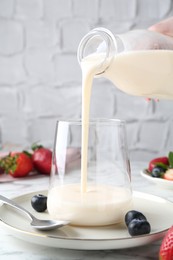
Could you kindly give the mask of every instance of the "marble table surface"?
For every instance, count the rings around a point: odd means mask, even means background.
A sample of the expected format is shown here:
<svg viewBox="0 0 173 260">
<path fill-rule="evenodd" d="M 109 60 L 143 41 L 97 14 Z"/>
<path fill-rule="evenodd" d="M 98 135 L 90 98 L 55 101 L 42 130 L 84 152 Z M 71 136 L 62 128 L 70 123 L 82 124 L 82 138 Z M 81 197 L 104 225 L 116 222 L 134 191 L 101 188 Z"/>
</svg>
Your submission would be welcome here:
<svg viewBox="0 0 173 260">
<path fill-rule="evenodd" d="M 14 259 L 21 260 L 19 259 L 46 260 L 56 259 L 63 260 L 86 260 L 90 259 L 97 260 L 103 259 L 108 260 L 118 259 L 118 260 L 151 259 L 158 259 L 158 254 L 161 241 L 157 241 L 151 244 L 139 247 L 127 249 L 115 250 L 101 250 L 97 251 L 87 250 L 74 250 L 54 248 L 42 246 L 27 242 L 17 238 L 12 235 L 9 230 L 5 230 L 0 226 L 0 259 L 4 260 L 7 259 Z M 23 194 L 38 191 L 44 189 L 48 189 L 49 183 L 49 177 L 43 175 L 38 178 L 23 179 L 19 180 L 15 180 L 12 182 L 0 182 L 0 193 L 6 197 L 11 198 Z M 173 190 L 169 189 L 163 189 L 156 185 L 149 182 L 140 175 L 140 170 L 146 167 L 146 162 L 131 162 L 132 176 L 132 186 L 133 190 L 140 191 L 160 196 L 169 200 L 173 202 Z"/>
</svg>

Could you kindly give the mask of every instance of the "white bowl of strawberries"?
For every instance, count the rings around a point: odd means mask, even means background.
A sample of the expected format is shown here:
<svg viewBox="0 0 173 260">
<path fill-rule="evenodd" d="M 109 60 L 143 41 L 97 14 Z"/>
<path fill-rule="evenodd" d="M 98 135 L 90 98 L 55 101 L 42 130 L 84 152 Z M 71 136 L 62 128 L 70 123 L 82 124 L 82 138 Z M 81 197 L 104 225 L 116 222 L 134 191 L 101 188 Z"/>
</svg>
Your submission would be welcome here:
<svg viewBox="0 0 173 260">
<path fill-rule="evenodd" d="M 141 171 L 141 175 L 148 180 L 165 188 L 173 188 L 173 152 L 169 152 L 168 156 L 160 157 L 152 159 L 149 163 L 147 168 Z"/>
</svg>

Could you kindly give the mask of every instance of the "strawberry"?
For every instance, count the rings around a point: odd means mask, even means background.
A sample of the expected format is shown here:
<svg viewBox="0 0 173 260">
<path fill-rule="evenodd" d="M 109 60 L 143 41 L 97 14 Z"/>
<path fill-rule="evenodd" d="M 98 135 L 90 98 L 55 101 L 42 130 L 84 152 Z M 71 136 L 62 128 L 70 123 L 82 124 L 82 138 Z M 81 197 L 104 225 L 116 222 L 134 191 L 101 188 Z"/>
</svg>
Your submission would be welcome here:
<svg viewBox="0 0 173 260">
<path fill-rule="evenodd" d="M 167 180 L 173 181 L 173 169 L 171 169 L 173 168 L 169 169 L 164 173 L 163 177 L 166 181 Z"/>
<path fill-rule="evenodd" d="M 34 144 L 32 147 L 33 152 L 34 151 L 32 155 L 32 159 L 34 167 L 39 173 L 50 175 L 51 168 L 52 156 L 52 151 L 47 148 L 42 147 L 44 146 Z"/>
<path fill-rule="evenodd" d="M 168 157 L 158 157 L 160 158 L 156 158 L 150 161 L 148 167 L 148 171 L 151 172 L 152 172 L 153 168 L 157 165 L 162 164 L 168 166 L 169 166 L 169 161 Z"/>
<path fill-rule="evenodd" d="M 160 260 L 173 260 L 173 225 L 167 232 L 163 240 L 160 248 L 159 257 Z"/>
<path fill-rule="evenodd" d="M 9 174 L 14 177 L 23 177 L 28 175 L 33 169 L 33 164 L 31 159 L 29 155 L 24 152 L 15 152 L 11 153 L 8 153 L 10 154 L 0 159 L 0 167 L 3 168 L 6 173 Z"/>
<path fill-rule="evenodd" d="M 4 170 L 1 166 L 0 168 L 0 174 L 3 174 L 4 172 Z"/>
</svg>

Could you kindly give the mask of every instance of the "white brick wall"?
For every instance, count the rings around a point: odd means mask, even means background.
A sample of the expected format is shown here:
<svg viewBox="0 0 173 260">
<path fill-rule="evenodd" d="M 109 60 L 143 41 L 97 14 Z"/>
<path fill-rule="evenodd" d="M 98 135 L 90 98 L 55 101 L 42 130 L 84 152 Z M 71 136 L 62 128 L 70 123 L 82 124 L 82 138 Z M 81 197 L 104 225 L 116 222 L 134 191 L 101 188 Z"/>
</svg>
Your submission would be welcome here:
<svg viewBox="0 0 173 260">
<path fill-rule="evenodd" d="M 44 13 L 43 6 L 43 1 L 41 0 L 16 0 L 15 13 L 14 12 L 15 18 L 27 20 L 25 19 L 41 19 L 43 16 L 43 11 Z"/>
<path fill-rule="evenodd" d="M 8 55 L 17 53 L 22 51 L 24 46 L 23 27 L 20 23 L 12 21 L 5 20 L 1 20 L 0 25 L 0 54 L 4 55 Z"/>
<path fill-rule="evenodd" d="M 54 131 L 56 120 L 63 117 L 72 118 L 79 118 L 81 114 L 81 70 L 77 62 L 76 53 L 79 41 L 90 29 L 100 26 L 106 27 L 114 33 L 122 33 L 134 28 L 146 28 L 150 25 L 173 14 L 173 0 L 73 0 L 0 0 L 0 126 L 2 130 L 3 144 L 9 143 L 20 144 L 26 147 L 38 140 L 44 144 L 51 146 L 54 136 Z M 157 103 L 148 103 L 142 98 L 130 96 L 121 92 L 111 83 L 104 79 L 95 79 L 91 104 L 91 117 L 121 118 L 127 120 L 127 131 L 130 154 L 132 160 L 149 159 L 157 155 L 167 154 L 169 150 L 173 150 L 173 101 L 161 101 Z"/>
<path fill-rule="evenodd" d="M 62 40 L 62 51 L 65 52 L 73 52 L 75 55 L 76 58 L 76 51 L 78 47 L 80 41 L 83 36 L 84 34 L 85 36 L 86 31 L 89 31 L 89 27 L 87 22 L 81 19 L 77 19 L 72 18 L 68 19 L 64 20 L 66 21 L 61 22 Z M 70 31 L 70 35 L 69 33 Z"/>
<path fill-rule="evenodd" d="M 11 18 L 13 14 L 14 8 L 14 0 L 1 0 L 0 3 L 0 17 Z"/>
<path fill-rule="evenodd" d="M 28 51 L 27 51 L 24 56 L 24 66 L 27 72 L 27 74 L 30 80 L 33 80 L 37 82 L 47 83 L 52 82 L 55 80 L 54 64 L 53 65 L 52 58 L 53 54 L 51 50 L 47 49 L 43 50 L 39 49 L 32 49 Z"/>
<path fill-rule="evenodd" d="M 136 16 L 136 14 L 137 0 L 101 0 L 100 7 L 100 17 L 104 22 L 107 21 L 109 22 L 111 20 L 121 22 L 134 19 Z"/>
<path fill-rule="evenodd" d="M 25 23 L 26 41 L 26 47 L 27 49 L 36 48 L 40 49 L 41 48 L 49 48 L 55 46 L 59 41 L 58 33 L 56 28 L 56 24 L 55 23 L 51 23 L 47 21 L 38 21 L 30 20 Z"/>
<path fill-rule="evenodd" d="M 23 59 L 23 55 L 22 54 L 9 56 L 1 55 L 0 56 L 0 83 L 3 84 L 8 84 L 12 85 L 14 84 L 18 84 L 26 80 L 26 75 L 24 67 Z M 5 100 L 4 101 L 5 103 Z"/>
</svg>

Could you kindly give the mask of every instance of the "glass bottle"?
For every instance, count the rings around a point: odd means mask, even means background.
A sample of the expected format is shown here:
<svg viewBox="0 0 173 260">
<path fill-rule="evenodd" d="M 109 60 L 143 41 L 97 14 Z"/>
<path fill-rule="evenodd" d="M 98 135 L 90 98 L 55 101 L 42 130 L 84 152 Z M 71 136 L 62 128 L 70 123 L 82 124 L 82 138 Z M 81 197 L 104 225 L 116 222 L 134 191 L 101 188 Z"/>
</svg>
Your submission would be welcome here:
<svg viewBox="0 0 173 260">
<path fill-rule="evenodd" d="M 173 99 L 173 38 L 159 33 L 147 30 L 133 30 L 126 33 L 114 36 L 110 31 L 104 28 L 96 28 L 83 37 L 78 48 L 78 60 L 80 64 L 86 60 L 95 56 L 94 61 L 97 65 L 97 70 L 94 76 L 101 76 L 109 79 L 121 90 L 129 94 L 155 98 L 160 98 Z"/>
</svg>

